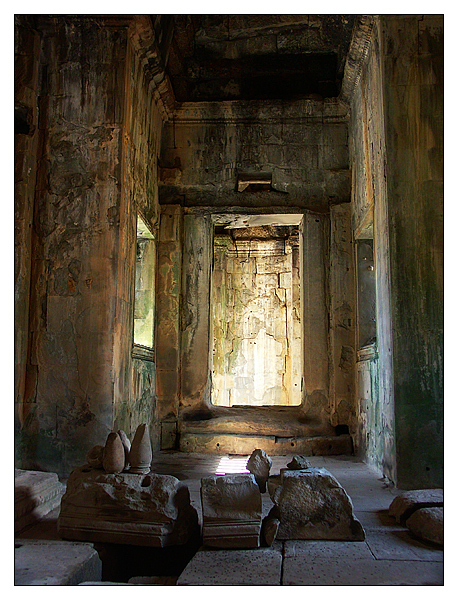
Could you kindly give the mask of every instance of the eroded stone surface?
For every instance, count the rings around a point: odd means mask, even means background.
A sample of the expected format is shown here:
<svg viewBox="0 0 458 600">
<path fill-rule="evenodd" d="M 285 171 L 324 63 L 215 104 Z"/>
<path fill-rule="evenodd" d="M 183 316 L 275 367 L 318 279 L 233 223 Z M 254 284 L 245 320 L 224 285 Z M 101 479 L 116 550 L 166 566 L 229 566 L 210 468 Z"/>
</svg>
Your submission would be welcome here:
<svg viewBox="0 0 458 600">
<path fill-rule="evenodd" d="M 237 475 L 214 476 L 201 479 L 201 496 L 203 516 L 203 543 L 208 546 L 227 548 L 254 548 L 259 546 L 262 514 L 262 504 L 260 491 L 253 475 Z"/>
<path fill-rule="evenodd" d="M 296 539 L 361 541 L 365 539 L 365 534 L 361 524 L 354 516 L 351 499 L 336 479 L 325 468 L 312 468 L 305 470 L 282 470 L 281 484 L 275 489 L 273 496 L 274 507 L 271 512 L 271 516 L 279 517 L 280 525 L 276 538 L 280 540 Z"/>
<path fill-rule="evenodd" d="M 311 464 L 307 457 L 300 455 L 295 455 L 293 458 L 287 465 L 288 468 L 294 470 L 299 470 L 311 468 Z"/>
<path fill-rule="evenodd" d="M 443 507 L 429 507 L 427 508 L 421 508 L 417 510 L 407 519 L 406 524 L 407 528 L 415 535 L 422 539 L 442 546 L 444 542 L 444 511 Z"/>
<path fill-rule="evenodd" d="M 14 511 L 15 525 L 15 531 L 18 531 L 40 519 L 58 506 L 65 489 L 64 485 L 60 483 L 57 474 L 37 471 L 31 471 L 15 469 Z"/>
<path fill-rule="evenodd" d="M 279 518 L 272 517 L 268 515 L 263 521 L 262 526 L 262 540 L 267 546 L 271 546 L 275 540 L 277 535 L 280 524 Z"/>
<path fill-rule="evenodd" d="M 389 508 L 389 515 L 395 517 L 397 522 L 404 525 L 413 512 L 421 508 L 439 506 L 443 506 L 443 489 L 425 489 L 423 490 L 414 490 L 403 492 L 394 499 Z"/>
<path fill-rule="evenodd" d="M 67 490 L 61 502 L 61 509 L 57 524 L 59 534 L 62 538 L 69 539 L 152 546 L 166 546 L 186 543 L 198 530 L 197 511 L 191 506 L 188 488 L 173 476 L 150 473 L 144 476 L 130 473 L 121 473 L 111 474 L 81 466 L 72 472 L 67 483 Z"/>
</svg>

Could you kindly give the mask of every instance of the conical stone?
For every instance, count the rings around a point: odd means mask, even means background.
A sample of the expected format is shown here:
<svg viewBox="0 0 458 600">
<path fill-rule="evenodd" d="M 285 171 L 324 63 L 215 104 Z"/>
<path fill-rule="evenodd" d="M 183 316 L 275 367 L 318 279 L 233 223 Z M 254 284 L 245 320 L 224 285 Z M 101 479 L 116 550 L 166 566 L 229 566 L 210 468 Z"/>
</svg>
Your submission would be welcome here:
<svg viewBox="0 0 458 600">
<path fill-rule="evenodd" d="M 131 444 L 129 439 L 126 434 L 123 430 L 118 430 L 117 432 L 122 442 L 124 448 L 125 456 L 125 465 L 124 469 L 127 470 L 130 465 L 129 459 L 129 455 L 131 447 Z"/>
<path fill-rule="evenodd" d="M 137 428 L 131 447 L 129 455 L 130 467 L 130 473 L 144 474 L 150 472 L 152 457 L 152 451 L 149 433 L 149 428 L 147 424 L 140 424 Z"/>
<path fill-rule="evenodd" d="M 111 432 L 108 436 L 104 449 L 102 462 L 103 468 L 107 473 L 119 473 L 123 471 L 125 464 L 125 455 L 124 448 L 120 436 L 115 432 Z"/>
</svg>

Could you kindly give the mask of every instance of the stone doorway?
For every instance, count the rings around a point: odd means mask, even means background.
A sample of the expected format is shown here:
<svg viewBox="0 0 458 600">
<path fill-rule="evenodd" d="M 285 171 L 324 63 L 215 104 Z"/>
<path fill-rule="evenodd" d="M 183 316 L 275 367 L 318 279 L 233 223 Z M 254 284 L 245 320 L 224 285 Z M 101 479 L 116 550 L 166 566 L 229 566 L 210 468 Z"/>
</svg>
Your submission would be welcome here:
<svg viewBox="0 0 458 600">
<path fill-rule="evenodd" d="M 212 375 L 212 404 L 216 406 L 297 406 L 301 404 L 302 358 L 300 292 L 300 237 L 299 223 L 292 225 L 272 224 L 248 227 L 215 227 L 212 291 L 213 356 Z"/>
</svg>

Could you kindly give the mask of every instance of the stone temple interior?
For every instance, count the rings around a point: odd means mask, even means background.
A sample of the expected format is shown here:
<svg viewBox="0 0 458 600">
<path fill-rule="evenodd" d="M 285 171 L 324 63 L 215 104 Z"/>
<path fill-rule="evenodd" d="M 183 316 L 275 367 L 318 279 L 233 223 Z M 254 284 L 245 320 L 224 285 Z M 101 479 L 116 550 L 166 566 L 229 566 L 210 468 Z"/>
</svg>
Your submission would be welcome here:
<svg viewBox="0 0 458 600">
<path fill-rule="evenodd" d="M 280 470 L 296 455 L 309 458 L 313 468 L 324 467 L 351 485 L 351 473 L 372 477 L 381 494 L 443 489 L 443 256 L 444 82 L 443 15 L 15 15 L 15 106 L 14 433 L 16 473 L 48 474 L 62 493 L 74 470 L 86 464 L 90 449 L 104 444 L 111 432 L 124 431 L 131 442 L 139 426 L 146 423 L 155 472 L 190 480 L 191 504 L 198 504 L 197 480 L 212 473 L 221 459 L 234 460 L 262 449 Z M 283 559 L 309 561 L 313 546 L 292 552 L 291 532 L 287 542 L 276 540 L 270 549 Z M 42 514 L 34 543 L 56 549 L 59 538 L 43 532 L 56 525 Z M 111 579 L 116 571 L 115 543 L 95 546 Z M 24 550 L 33 522 L 20 522 L 18 553 Z M 207 563 L 204 579 L 188 579 L 185 584 L 216 584 Z M 417 548 L 416 561 L 439 565 L 437 553 L 422 559 Z M 154 573 L 165 586 L 169 571 Z M 370 522 L 360 518 L 369 540 Z M 442 584 L 436 573 L 426 583 Z M 89 580 L 66 579 L 68 586 Z M 349 584 L 336 577 L 330 584 Z M 80 539 L 79 548 L 93 547 Z"/>
</svg>

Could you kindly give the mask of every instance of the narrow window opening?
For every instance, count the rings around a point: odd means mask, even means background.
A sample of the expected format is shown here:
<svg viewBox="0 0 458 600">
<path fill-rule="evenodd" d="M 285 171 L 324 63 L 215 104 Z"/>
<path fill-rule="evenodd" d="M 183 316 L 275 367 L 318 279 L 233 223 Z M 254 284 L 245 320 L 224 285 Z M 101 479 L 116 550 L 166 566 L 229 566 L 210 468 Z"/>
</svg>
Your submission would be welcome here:
<svg viewBox="0 0 458 600">
<path fill-rule="evenodd" d="M 153 233 L 142 218 L 138 215 L 137 222 L 135 289 L 134 328 L 134 344 L 140 346 L 152 349 L 154 344 L 154 320 L 155 278 L 156 244 Z"/>
</svg>

